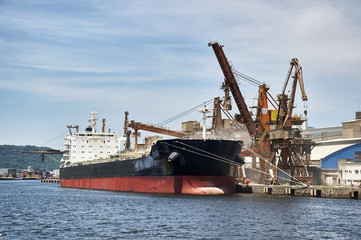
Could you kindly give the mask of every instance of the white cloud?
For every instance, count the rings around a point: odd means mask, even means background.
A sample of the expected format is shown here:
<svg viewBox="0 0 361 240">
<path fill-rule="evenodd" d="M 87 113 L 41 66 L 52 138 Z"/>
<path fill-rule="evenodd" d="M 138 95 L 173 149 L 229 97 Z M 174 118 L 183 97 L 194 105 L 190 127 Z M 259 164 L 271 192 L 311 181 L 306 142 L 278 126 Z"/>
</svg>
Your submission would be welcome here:
<svg viewBox="0 0 361 240">
<path fill-rule="evenodd" d="M 309 97 L 309 116 L 317 126 L 338 124 L 346 116 L 353 116 L 354 106 L 360 106 L 361 98 L 358 68 L 361 62 L 361 4 L 357 1 L 342 2 L 334 1 L 230 1 L 224 2 L 213 0 L 206 2 L 202 1 L 171 2 L 163 1 L 111 1 L 49 2 L 35 1 L 2 3 L 0 10 L 0 72 L 0 91 L 10 94 L 20 102 L 24 94 L 50 101 L 56 108 L 74 102 L 85 106 L 100 102 L 103 107 L 123 104 L 136 112 L 139 121 L 143 112 L 148 119 L 161 121 L 201 102 L 223 94 L 218 88 L 221 84 L 223 77 L 212 49 L 207 46 L 208 41 L 215 40 L 225 45 L 224 51 L 237 70 L 271 85 L 271 91 L 276 94 L 280 91 L 289 66 L 289 59 L 298 57 L 304 72 L 306 91 Z M 243 83 L 241 88 L 248 104 L 251 106 L 258 89 Z M 303 103 L 298 99 L 297 105 L 301 108 Z M 3 96 L 1 104 L 9 99 Z"/>
</svg>

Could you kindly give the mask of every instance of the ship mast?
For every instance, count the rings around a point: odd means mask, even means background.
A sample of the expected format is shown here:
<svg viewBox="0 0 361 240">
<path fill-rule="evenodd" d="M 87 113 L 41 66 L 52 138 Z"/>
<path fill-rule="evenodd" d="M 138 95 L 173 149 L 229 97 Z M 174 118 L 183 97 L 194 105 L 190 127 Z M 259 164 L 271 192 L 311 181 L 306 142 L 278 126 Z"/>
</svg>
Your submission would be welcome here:
<svg viewBox="0 0 361 240">
<path fill-rule="evenodd" d="M 206 138 L 206 118 L 207 118 L 206 114 L 210 112 L 206 107 L 205 105 L 204 108 L 198 111 L 201 113 L 203 113 L 203 132 L 202 137 L 203 135 L 203 140 L 207 139 Z"/>
<path fill-rule="evenodd" d="M 96 122 L 98 118 L 98 110 L 94 109 L 91 113 L 91 116 L 89 120 L 91 123 L 92 129 L 92 133 L 95 133 L 96 131 Z"/>
</svg>

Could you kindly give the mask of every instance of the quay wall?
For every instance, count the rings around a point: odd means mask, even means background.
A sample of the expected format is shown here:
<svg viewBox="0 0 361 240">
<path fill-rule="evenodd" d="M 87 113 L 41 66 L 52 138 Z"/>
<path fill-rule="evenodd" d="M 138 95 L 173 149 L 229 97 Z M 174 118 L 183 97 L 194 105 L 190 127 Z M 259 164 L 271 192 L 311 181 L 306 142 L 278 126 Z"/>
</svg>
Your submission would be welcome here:
<svg viewBox="0 0 361 240">
<path fill-rule="evenodd" d="M 237 184 L 236 187 L 236 193 L 253 193 L 258 194 L 279 195 L 302 196 L 310 197 L 333 198 L 342 198 L 361 199 L 361 187 L 333 186 L 322 186 L 318 185 L 303 187 L 304 186 L 288 185 L 273 185 L 251 184 Z"/>
</svg>

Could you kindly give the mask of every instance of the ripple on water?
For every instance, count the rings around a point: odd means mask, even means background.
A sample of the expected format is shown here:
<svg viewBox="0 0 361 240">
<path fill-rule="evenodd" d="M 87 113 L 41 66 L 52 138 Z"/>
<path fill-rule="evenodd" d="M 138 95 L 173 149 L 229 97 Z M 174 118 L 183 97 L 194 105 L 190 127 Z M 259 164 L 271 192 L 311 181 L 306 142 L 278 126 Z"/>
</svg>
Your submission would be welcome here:
<svg viewBox="0 0 361 240">
<path fill-rule="evenodd" d="M 360 201 L 341 199 L 319 199 L 313 198 L 246 195 L 220 196 L 192 196 L 137 194 L 75 189 L 61 188 L 58 184 L 44 183 L 37 181 L 8 181 L 0 184 L 0 214 L 1 218 L 0 231 L 4 239 L 161 239 L 309 239 L 360 239 L 360 224 L 359 217 L 361 213 Z"/>
</svg>

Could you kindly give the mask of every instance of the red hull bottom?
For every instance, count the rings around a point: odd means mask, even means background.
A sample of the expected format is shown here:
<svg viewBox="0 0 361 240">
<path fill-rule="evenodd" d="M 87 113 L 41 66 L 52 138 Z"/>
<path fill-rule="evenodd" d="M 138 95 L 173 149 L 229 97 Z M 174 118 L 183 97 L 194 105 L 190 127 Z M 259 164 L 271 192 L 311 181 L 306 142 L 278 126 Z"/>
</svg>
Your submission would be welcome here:
<svg viewBox="0 0 361 240">
<path fill-rule="evenodd" d="M 128 177 L 119 177 L 97 178 L 62 179 L 60 181 L 62 187 L 80 188 L 128 192 L 151 193 L 183 194 L 189 194 L 202 195 L 206 194 L 213 195 L 235 193 L 235 182 L 232 177 L 220 176 L 133 176 Z"/>
</svg>

